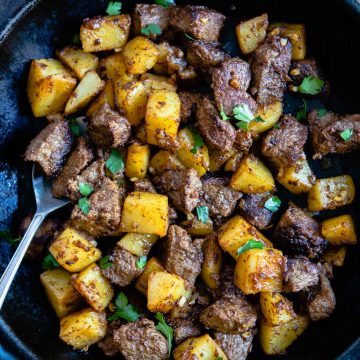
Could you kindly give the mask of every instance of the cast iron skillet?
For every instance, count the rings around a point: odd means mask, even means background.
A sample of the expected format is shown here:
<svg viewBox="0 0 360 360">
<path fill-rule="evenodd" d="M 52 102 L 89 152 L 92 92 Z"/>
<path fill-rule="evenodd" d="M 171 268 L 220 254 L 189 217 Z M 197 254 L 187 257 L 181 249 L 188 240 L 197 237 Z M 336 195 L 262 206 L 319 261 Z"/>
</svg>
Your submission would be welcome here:
<svg viewBox="0 0 360 360">
<path fill-rule="evenodd" d="M 23 163 L 22 156 L 29 141 L 45 124 L 45 120 L 32 118 L 26 95 L 26 80 L 30 60 L 34 58 L 52 57 L 55 49 L 70 43 L 73 34 L 78 30 L 83 18 L 104 13 L 107 0 L 37 0 L 33 1 L 17 0 L 0 0 L 0 60 L 0 229 L 16 229 L 21 219 L 33 210 L 34 203 L 31 190 L 29 165 Z M 199 0 L 191 2 L 210 6 L 221 11 L 229 17 L 222 41 L 231 55 L 238 55 L 233 28 L 239 20 L 268 12 L 272 21 L 302 22 L 306 24 L 309 53 L 318 59 L 332 87 L 332 96 L 322 102 L 326 107 L 338 112 L 359 112 L 359 62 L 356 52 L 359 46 L 360 26 L 360 5 L 355 1 L 281 0 L 203 1 Z M 25 260 L 18 274 L 2 311 L 0 319 L 0 343 L 6 346 L 19 359 L 61 360 L 66 359 L 100 359 L 105 358 L 94 345 L 88 353 L 74 352 L 58 339 L 58 321 L 46 300 L 38 280 L 41 269 L 39 264 Z M 335 271 L 334 287 L 337 298 L 336 311 L 329 320 L 312 324 L 309 328 L 289 350 L 283 359 L 360 359 L 360 254 L 359 247 L 349 248 L 344 268 Z M 352 175 L 360 195 L 360 161 L 359 152 L 339 157 L 335 156 L 329 157 L 332 166 L 325 171 L 318 162 L 311 162 L 312 167 L 318 177 L 326 177 L 346 173 Z M 7 243 L 0 241 L 0 274 L 4 269 L 13 251 Z M 338 209 L 338 214 L 351 212 L 359 225 L 359 194 L 351 207 Z M 302 102 L 299 98 L 287 97 L 285 111 L 296 111 Z M 265 359 L 257 344 L 249 359 Z M 133 1 L 125 0 L 124 12 L 130 11 Z M 309 107 L 321 106 L 317 101 L 309 101 Z M 279 185 L 281 198 L 288 196 Z M 302 199 L 296 201 L 301 207 L 305 205 Z M 0 351 L 0 358 L 6 357 Z M 323 217 L 330 216 L 324 212 Z"/>
</svg>

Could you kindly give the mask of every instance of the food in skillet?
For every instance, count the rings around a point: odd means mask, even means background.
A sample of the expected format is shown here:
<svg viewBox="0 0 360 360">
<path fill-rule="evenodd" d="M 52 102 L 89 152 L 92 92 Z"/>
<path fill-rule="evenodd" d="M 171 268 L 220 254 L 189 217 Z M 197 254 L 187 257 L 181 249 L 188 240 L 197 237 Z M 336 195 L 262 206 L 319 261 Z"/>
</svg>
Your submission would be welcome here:
<svg viewBox="0 0 360 360">
<path fill-rule="evenodd" d="M 64 225 L 49 226 L 50 237 L 49 254 L 44 258 L 41 280 L 49 300 L 60 320 L 60 338 L 75 349 L 87 350 L 95 342 L 109 356 L 122 356 L 127 360 L 174 359 L 238 360 L 247 358 L 256 335 L 265 354 L 282 354 L 311 323 L 329 317 L 335 308 L 335 296 L 331 286 L 332 268 L 343 266 L 347 247 L 357 243 L 354 221 L 350 215 L 331 216 L 320 224 L 316 219 L 318 211 L 335 209 L 352 203 L 355 195 L 354 183 L 348 174 L 318 180 L 308 163 L 304 148 L 309 136 L 314 160 L 332 153 L 345 153 L 359 148 L 360 115 L 338 115 L 323 108 L 307 111 L 306 106 L 294 116 L 283 112 L 283 95 L 286 90 L 302 97 L 327 96 L 329 88 L 314 59 L 306 58 L 305 28 L 302 24 L 269 23 L 267 13 L 241 22 L 235 29 L 242 57 L 231 57 L 218 41 L 226 18 L 221 13 L 201 6 L 176 6 L 170 1 L 162 0 L 152 4 L 137 4 L 132 15 L 121 14 L 121 3 L 109 3 L 107 15 L 84 20 L 80 30 L 81 44 L 58 50 L 55 59 L 33 60 L 29 73 L 28 93 L 34 117 L 47 117 L 48 124 L 31 142 L 26 152 L 26 160 L 36 162 L 53 181 L 53 196 L 72 199 L 74 206 Z M 295 202 L 282 203 L 277 194 L 279 186 L 294 194 Z M 307 210 L 295 203 L 302 196 L 307 198 Z"/>
</svg>

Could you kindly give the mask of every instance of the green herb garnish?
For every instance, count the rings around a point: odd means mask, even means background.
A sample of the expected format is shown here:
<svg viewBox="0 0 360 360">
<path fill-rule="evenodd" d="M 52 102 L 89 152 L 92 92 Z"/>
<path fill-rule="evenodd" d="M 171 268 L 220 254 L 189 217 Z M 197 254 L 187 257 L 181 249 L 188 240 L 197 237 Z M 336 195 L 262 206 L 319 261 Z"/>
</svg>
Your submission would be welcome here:
<svg viewBox="0 0 360 360">
<path fill-rule="evenodd" d="M 124 319 L 129 322 L 133 322 L 138 320 L 140 315 L 138 311 L 134 306 L 134 305 L 128 303 L 128 299 L 126 295 L 122 292 L 117 296 L 115 303 L 116 307 L 116 309 L 112 315 L 108 317 L 108 321 L 113 321 L 117 320 L 121 318 Z"/>
<path fill-rule="evenodd" d="M 196 40 L 194 39 L 196 38 L 194 38 L 188 34 L 186 33 L 184 33 L 185 37 L 192 41 Z"/>
<path fill-rule="evenodd" d="M 208 207 L 206 206 L 200 206 L 196 208 L 197 214 L 198 219 L 204 224 L 208 222 L 209 218 Z"/>
<path fill-rule="evenodd" d="M 113 175 L 114 175 L 124 170 L 125 165 L 124 164 L 124 160 L 122 155 L 117 149 L 113 149 L 112 148 L 110 157 L 107 160 L 105 164 L 106 166 L 112 174 Z"/>
<path fill-rule="evenodd" d="M 1 230 L 0 233 L 0 238 L 4 239 L 7 242 L 13 246 L 17 245 L 21 239 L 21 237 L 14 237 L 9 231 L 5 230 Z"/>
<path fill-rule="evenodd" d="M 198 149 L 202 147 L 204 145 L 204 141 L 200 134 L 194 129 L 191 129 L 191 130 L 193 137 L 194 144 L 192 149 L 190 150 L 192 154 L 197 154 Z"/>
<path fill-rule="evenodd" d="M 42 269 L 45 270 L 52 270 L 60 266 L 60 265 L 56 260 L 50 252 L 49 254 L 45 256 L 42 262 Z"/>
<path fill-rule="evenodd" d="M 111 16 L 115 15 L 119 15 L 121 13 L 122 3 L 123 2 L 109 2 L 107 9 L 106 8 L 106 13 Z"/>
<path fill-rule="evenodd" d="M 303 106 L 301 110 L 296 113 L 296 118 L 298 121 L 305 120 L 306 120 L 307 114 L 307 104 L 305 100 L 303 98 Z"/>
<path fill-rule="evenodd" d="M 274 196 L 270 198 L 265 202 L 264 207 L 268 210 L 272 212 L 275 212 L 279 210 L 281 204 L 281 200 L 278 197 Z"/>
<path fill-rule="evenodd" d="M 80 194 L 86 197 L 90 195 L 94 190 L 91 185 L 84 183 L 79 183 L 79 190 Z"/>
<path fill-rule="evenodd" d="M 274 129 L 279 130 L 280 128 L 280 126 L 277 122 L 273 127 Z"/>
<path fill-rule="evenodd" d="M 233 108 L 233 112 L 234 116 L 235 119 L 240 121 L 247 122 L 247 123 L 253 120 L 254 118 L 254 116 L 249 108 L 247 104 L 242 104 Z"/>
<path fill-rule="evenodd" d="M 322 109 L 318 109 L 317 112 L 318 116 L 321 117 L 325 116 L 328 112 L 325 108 L 320 108 Z"/>
<path fill-rule="evenodd" d="M 164 334 L 167 339 L 168 343 L 168 350 L 169 356 L 171 353 L 172 344 L 173 334 L 173 329 L 168 325 L 167 324 L 164 317 L 161 313 L 157 312 L 155 316 L 155 318 L 160 322 L 154 327 L 162 333 Z"/>
<path fill-rule="evenodd" d="M 141 29 L 141 33 L 144 35 L 149 36 L 153 34 L 154 35 L 162 34 L 160 33 L 162 32 L 159 26 L 155 24 L 151 23 L 152 24 L 149 24 L 145 27 Z"/>
<path fill-rule="evenodd" d="M 263 120 L 261 116 L 256 116 L 258 117 L 255 117 L 254 121 L 258 123 L 265 122 L 264 118 Z"/>
<path fill-rule="evenodd" d="M 256 248 L 260 249 L 264 248 L 265 245 L 261 242 L 253 239 L 250 239 L 242 246 L 237 250 L 237 256 L 251 249 L 256 249 Z"/>
<path fill-rule="evenodd" d="M 226 115 L 226 113 L 224 111 L 223 107 L 221 104 L 220 115 L 221 119 L 224 121 L 231 119 Z"/>
<path fill-rule="evenodd" d="M 249 123 L 248 122 L 240 121 L 236 123 L 236 126 L 241 129 L 247 131 L 249 127 Z"/>
<path fill-rule="evenodd" d="M 99 260 L 98 264 L 101 269 L 107 269 L 111 267 L 112 266 L 112 262 L 110 260 L 110 256 L 108 255 L 106 256 L 105 256 Z"/>
<path fill-rule="evenodd" d="M 143 269 L 145 266 L 147 262 L 147 257 L 145 256 L 141 256 L 137 259 L 136 264 L 136 265 L 139 269 Z"/>
<path fill-rule="evenodd" d="M 175 5 L 175 1 L 173 0 L 155 0 L 155 3 L 158 5 L 162 6 L 166 8 L 171 5 Z"/>
<path fill-rule="evenodd" d="M 77 122 L 76 118 L 71 118 L 67 121 L 69 121 L 69 126 L 70 130 L 74 136 L 79 137 L 81 133 L 81 130 L 79 124 Z"/>
<path fill-rule="evenodd" d="M 353 130 L 352 128 L 348 128 L 346 129 L 340 133 L 341 138 L 345 141 L 349 141 L 350 139 L 353 135 Z"/>
<path fill-rule="evenodd" d="M 87 198 L 85 197 L 81 198 L 80 198 L 78 202 L 78 206 L 82 212 L 86 215 L 90 212 L 90 203 L 89 203 Z"/>
<path fill-rule="evenodd" d="M 321 92 L 322 89 L 324 85 L 324 81 L 321 79 L 316 77 L 310 76 L 308 76 L 304 78 L 302 82 L 298 88 L 299 92 L 305 94 L 315 95 Z"/>
</svg>

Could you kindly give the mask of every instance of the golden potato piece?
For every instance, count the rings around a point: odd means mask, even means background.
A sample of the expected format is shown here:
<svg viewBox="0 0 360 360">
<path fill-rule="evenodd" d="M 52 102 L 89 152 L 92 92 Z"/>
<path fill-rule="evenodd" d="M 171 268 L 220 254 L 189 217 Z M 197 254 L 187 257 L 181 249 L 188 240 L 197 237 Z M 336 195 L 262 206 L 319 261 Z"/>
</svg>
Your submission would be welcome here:
<svg viewBox="0 0 360 360">
<path fill-rule="evenodd" d="M 318 211 L 332 209 L 346 205 L 351 204 L 355 197 L 355 186 L 351 176 L 347 175 L 343 175 L 339 176 L 316 180 L 315 185 L 313 186 L 308 194 L 307 203 L 308 201 L 308 209 L 311 211 Z"/>
<path fill-rule="evenodd" d="M 128 42 L 125 46 L 123 50 L 123 54 L 128 74 L 142 74 L 146 72 L 151 69 L 156 63 L 159 55 L 159 51 L 156 45 L 150 40 L 146 38 L 141 36 L 137 36 Z"/>
<path fill-rule="evenodd" d="M 71 73 L 62 65 L 60 61 L 53 59 L 39 59 L 32 61 L 29 74 L 27 88 L 27 93 L 33 113 L 35 117 L 40 117 L 63 112 L 66 103 L 69 97 L 76 85 L 76 78 L 72 77 Z"/>
<path fill-rule="evenodd" d="M 71 274 L 64 269 L 61 268 L 57 268 L 53 270 L 48 270 L 42 273 L 40 277 L 41 282 L 45 289 L 46 294 L 50 303 L 54 309 L 58 317 L 61 318 L 78 309 L 82 302 L 82 297 L 75 289 L 71 283 Z"/>
<path fill-rule="evenodd" d="M 183 227 L 188 233 L 189 234 L 193 236 L 203 236 L 211 234 L 213 231 L 213 223 L 209 216 L 208 220 L 205 224 L 196 217 L 194 217 L 194 218 L 190 220 L 186 220 L 181 223 L 181 227 Z"/>
<path fill-rule="evenodd" d="M 100 109 L 104 104 L 108 104 L 113 110 L 115 108 L 114 93 L 113 84 L 111 80 L 106 80 L 104 89 L 100 94 L 92 103 L 88 109 L 86 113 L 87 118 L 88 117 L 92 117 L 96 111 Z"/>
<path fill-rule="evenodd" d="M 332 247 L 334 246 L 329 246 L 325 249 L 321 259 L 321 261 L 329 264 L 332 266 L 339 267 L 343 266 L 345 259 L 347 250 L 347 246 L 341 245 L 343 246 L 338 246 Z"/>
<path fill-rule="evenodd" d="M 65 107 L 65 115 L 73 114 L 77 112 L 90 103 L 103 89 L 105 85 L 105 81 L 101 80 L 95 70 L 89 70 L 85 75 L 77 86 L 74 91 L 71 95 Z"/>
<path fill-rule="evenodd" d="M 225 162 L 224 171 L 231 172 L 235 172 L 237 169 L 244 155 L 242 152 L 236 152 L 235 154 L 231 156 L 229 160 L 227 160 L 226 164 Z"/>
<path fill-rule="evenodd" d="M 236 150 L 232 149 L 227 151 L 222 151 L 218 149 L 212 149 L 210 150 L 209 159 L 209 171 L 213 172 L 218 171 L 219 171 L 224 164 L 235 154 L 236 154 Z"/>
<path fill-rule="evenodd" d="M 281 116 L 283 111 L 282 101 L 275 101 L 265 105 L 259 105 L 257 111 L 255 115 L 255 119 L 261 118 L 263 121 L 254 120 L 249 123 L 249 130 L 258 134 L 262 133 L 272 128 L 277 122 Z"/>
<path fill-rule="evenodd" d="M 145 178 L 149 164 L 150 154 L 150 147 L 147 145 L 145 145 L 134 143 L 129 145 L 127 153 L 125 169 L 125 175 L 129 178 Z"/>
<path fill-rule="evenodd" d="M 342 245 L 355 245 L 357 242 L 357 238 L 354 221 L 351 215 L 347 214 L 324 220 L 321 225 L 321 233 L 324 238 L 330 242 L 333 246 Z"/>
<path fill-rule="evenodd" d="M 156 243 L 160 236 L 153 234 L 128 233 L 116 244 L 124 249 L 137 256 L 147 256 L 152 246 Z"/>
<path fill-rule="evenodd" d="M 131 192 L 126 198 L 123 207 L 120 229 L 124 232 L 130 232 L 150 234 L 155 234 L 161 237 L 165 236 L 167 234 L 168 224 L 168 200 L 167 196 L 145 192 Z"/>
<path fill-rule="evenodd" d="M 176 83 L 172 78 L 170 78 L 163 76 L 156 75 L 149 73 L 146 73 L 142 74 L 140 79 L 143 83 L 145 87 L 148 94 L 149 95 L 153 92 L 157 90 L 167 90 L 176 92 L 177 88 Z"/>
<path fill-rule="evenodd" d="M 169 152 L 170 151 L 160 150 L 151 158 L 150 163 L 151 168 L 150 171 L 153 172 L 158 175 L 162 174 L 163 172 L 167 170 L 171 170 L 184 169 L 184 167 L 181 163 L 176 157 L 176 156 Z"/>
<path fill-rule="evenodd" d="M 115 81 L 116 80 L 120 77 L 126 75 L 127 75 L 125 61 L 122 53 L 114 53 L 100 60 L 98 69 L 101 77 L 104 78 Z"/>
<path fill-rule="evenodd" d="M 219 285 L 220 277 L 221 273 L 222 259 L 222 252 L 220 247 L 215 237 L 211 237 L 205 244 L 204 249 L 204 261 L 202 265 L 201 276 L 203 280 L 208 287 L 212 289 L 216 289 Z"/>
<path fill-rule="evenodd" d="M 153 272 L 161 271 L 165 271 L 164 267 L 161 264 L 156 257 L 151 257 L 147 262 L 144 270 L 140 277 L 137 280 L 134 287 L 144 295 L 147 296 L 148 283 L 149 275 Z"/>
<path fill-rule="evenodd" d="M 101 258 L 101 251 L 94 246 L 90 242 L 74 229 L 67 227 L 56 239 L 51 245 L 49 249 L 50 252 L 61 266 L 70 272 L 79 272 L 89 265 L 95 262 Z"/>
<path fill-rule="evenodd" d="M 122 49 L 126 43 L 128 39 L 130 31 L 131 19 L 131 15 L 117 15 L 115 16 L 111 16 L 97 17 L 89 19 L 85 19 L 80 29 L 80 37 L 84 52 L 94 52 L 118 49 Z"/>
<path fill-rule="evenodd" d="M 97 342 L 105 336 L 107 325 L 106 316 L 104 312 L 97 312 L 90 308 L 87 308 L 64 317 L 60 322 L 60 332 L 59 337 L 66 343 L 76 349 L 87 351 L 89 346 Z"/>
<path fill-rule="evenodd" d="M 99 267 L 95 264 L 91 264 L 86 268 L 79 273 L 72 276 L 72 284 L 80 294 L 84 297 L 87 302 L 93 309 L 97 311 L 101 311 L 105 309 L 109 304 L 114 295 L 114 292 L 111 285 L 109 281 L 102 273 Z"/>
</svg>

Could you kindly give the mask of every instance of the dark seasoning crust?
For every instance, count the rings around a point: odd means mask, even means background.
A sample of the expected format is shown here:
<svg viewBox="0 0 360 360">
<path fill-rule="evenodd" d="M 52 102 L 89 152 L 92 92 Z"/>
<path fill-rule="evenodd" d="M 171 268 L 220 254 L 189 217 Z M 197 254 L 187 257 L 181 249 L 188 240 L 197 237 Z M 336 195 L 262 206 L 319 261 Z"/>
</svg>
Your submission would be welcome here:
<svg viewBox="0 0 360 360">
<path fill-rule="evenodd" d="M 136 4 L 132 15 L 121 15 L 114 18 L 101 16 L 83 19 L 82 30 L 86 30 L 95 47 L 105 45 L 99 32 L 105 24 L 125 36 L 125 43 L 131 27 L 131 37 L 144 36 L 142 29 L 150 25 L 158 27 L 159 33 L 150 33 L 147 37 L 157 45 L 159 60 L 140 73 L 128 74 L 121 67 L 135 69 L 144 59 L 128 59 L 120 66 L 115 92 L 115 107 L 105 99 L 86 122 L 86 129 L 77 134 L 62 114 L 47 114 L 48 125 L 30 142 L 24 160 L 39 163 L 48 178 L 53 178 L 53 196 L 70 198 L 74 206 L 67 223 L 63 227 L 55 222 L 45 225 L 32 252 L 37 258 L 48 242 L 55 243 L 64 228 L 74 231 L 69 241 L 76 251 L 60 250 L 54 257 L 61 265 L 76 266 L 82 261 L 80 250 L 94 259 L 81 270 L 96 261 L 97 242 L 101 245 L 103 237 L 114 239 L 113 246 L 101 254 L 109 265 L 96 267 L 103 286 L 130 296 L 137 288 L 145 295 L 153 274 L 147 265 L 150 258 L 157 264 L 156 272 L 174 276 L 171 283 L 160 283 L 159 294 L 170 285 L 171 290 L 163 300 L 173 306 L 164 314 L 165 322 L 173 328 L 173 355 L 176 360 L 198 359 L 199 353 L 208 351 L 213 359 L 245 360 L 251 351 L 254 337 L 258 335 L 265 354 L 282 354 L 311 321 L 326 319 L 335 310 L 336 298 L 331 286 L 332 267 L 325 259 L 327 249 L 339 256 L 338 249 L 326 235 L 322 226 L 308 211 L 291 202 L 277 206 L 277 188 L 268 184 L 273 174 L 286 174 L 294 167 L 289 184 L 294 187 L 310 182 L 315 184 L 315 175 L 304 171 L 299 162 L 306 159 L 304 148 L 309 136 L 314 160 L 328 154 L 341 154 L 360 149 L 360 115 L 321 114 L 316 108 L 308 112 L 306 120 L 301 122 L 290 114 L 266 114 L 273 104 L 282 102 L 285 91 L 299 92 L 302 82 L 310 77 L 320 78 L 325 82 L 317 95 L 326 96 L 329 92 L 329 85 L 313 58 L 292 60 L 293 46 L 303 50 L 304 45 L 282 31 L 269 31 L 267 20 L 252 26 L 245 41 L 257 40 L 259 46 L 240 57 L 230 57 L 219 42 L 225 16 L 214 10 L 195 5 L 165 7 L 154 4 Z M 169 334 L 146 308 L 146 298 L 136 292 L 137 301 L 122 306 L 130 312 L 134 303 L 141 310 L 133 322 L 120 317 L 106 326 L 105 316 L 114 316 L 122 309 L 119 298 L 108 299 L 104 307 L 92 308 L 99 310 L 100 336 L 80 345 L 62 335 L 63 340 L 76 348 L 85 349 L 96 342 L 107 356 L 121 355 L 128 360 L 160 360 L 169 358 Z M 163 77 L 148 78 L 147 98 L 165 81 L 176 88 L 180 106 L 179 116 L 174 120 L 178 130 L 188 128 L 193 138 L 184 160 L 179 154 L 185 147 L 180 137 L 172 136 L 165 127 L 154 129 L 154 142 L 147 144 L 146 126 L 141 118 L 135 126 L 127 117 L 127 109 L 120 107 L 117 94 L 120 89 L 128 94 L 126 101 L 133 104 L 138 112 L 145 113 L 145 106 L 136 96 L 141 96 L 138 85 L 146 71 Z M 167 198 L 166 212 L 151 224 L 155 229 L 160 221 L 165 225 L 165 233 L 154 232 L 156 246 L 147 238 L 142 239 L 143 244 L 122 242 L 127 228 L 123 221 L 124 211 L 133 211 L 132 232 L 140 229 L 143 222 L 162 211 L 155 199 L 161 195 Z M 124 169 L 130 145 L 146 146 L 149 153 L 135 160 L 146 164 L 139 177 L 127 177 Z M 99 277 L 83 287 L 93 289 L 92 300 L 102 296 L 98 286 Z M 111 82 L 107 69 L 101 59 L 98 71 L 102 78 Z M 165 161 L 161 166 L 150 161 L 158 151 L 163 152 Z M 168 110 L 169 104 L 161 98 L 156 105 L 156 113 Z M 262 180 L 260 184 L 242 184 L 255 175 Z M 176 280 L 183 285 L 182 295 L 173 301 L 178 291 Z M 270 234 L 273 247 L 257 230 Z M 126 202 L 138 204 L 144 208 L 141 213 Z M 236 170 L 243 164 L 249 164 L 241 175 Z M 200 163 L 206 168 L 201 175 L 198 169 Z M 143 202 L 143 194 L 155 196 Z M 350 138 L 344 139 L 344 131 L 351 132 Z M 110 49 L 120 54 L 123 47 Z M 199 84 L 208 91 L 197 91 Z M 108 54 L 93 52 L 101 58 Z M 83 186 L 88 185 L 88 192 L 84 194 Z M 145 256 L 146 266 L 139 265 Z M 228 222 L 236 219 L 232 229 Z M 318 195 L 332 197 L 330 192 Z M 146 46 L 142 50 L 145 54 L 150 48 Z M 246 30 L 246 20 L 240 23 Z M 43 70 L 49 66 L 40 62 Z M 290 297 L 297 306 L 295 312 Z M 347 222 L 340 224 L 346 230 Z M 335 207 L 343 204 L 334 201 Z"/>
</svg>

